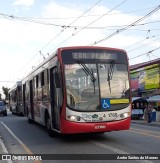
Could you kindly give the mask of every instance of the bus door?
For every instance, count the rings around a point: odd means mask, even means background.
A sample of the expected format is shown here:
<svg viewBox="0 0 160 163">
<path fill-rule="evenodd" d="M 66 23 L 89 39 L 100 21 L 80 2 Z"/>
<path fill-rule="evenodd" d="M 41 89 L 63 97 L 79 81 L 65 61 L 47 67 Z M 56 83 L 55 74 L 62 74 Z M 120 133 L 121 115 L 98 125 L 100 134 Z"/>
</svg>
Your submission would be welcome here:
<svg viewBox="0 0 160 163">
<path fill-rule="evenodd" d="M 33 81 L 31 79 L 30 84 L 30 103 L 31 117 L 33 121 L 34 119 L 34 109 L 33 96 Z"/>
<path fill-rule="evenodd" d="M 56 79 L 57 81 L 57 67 L 55 67 L 51 69 L 50 72 L 50 88 L 51 104 L 51 111 L 52 123 L 52 127 L 55 129 L 59 130 L 60 128 L 60 108 L 58 100 L 59 99 L 58 95 L 59 97 L 58 93 L 59 95 L 58 90 L 56 82 L 57 83 Z"/>
</svg>

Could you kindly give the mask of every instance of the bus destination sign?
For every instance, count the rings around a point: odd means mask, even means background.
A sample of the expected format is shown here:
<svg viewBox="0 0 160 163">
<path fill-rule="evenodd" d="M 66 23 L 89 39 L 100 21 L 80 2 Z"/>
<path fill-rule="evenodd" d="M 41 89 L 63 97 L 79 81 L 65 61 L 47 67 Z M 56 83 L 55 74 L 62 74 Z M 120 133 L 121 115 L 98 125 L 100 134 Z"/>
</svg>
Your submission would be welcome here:
<svg viewBox="0 0 160 163">
<path fill-rule="evenodd" d="M 105 60 L 110 59 L 117 60 L 117 54 L 115 53 L 99 52 L 72 52 L 72 55 L 73 59 L 77 60 L 86 59 L 92 59 L 101 60 Z"/>
</svg>

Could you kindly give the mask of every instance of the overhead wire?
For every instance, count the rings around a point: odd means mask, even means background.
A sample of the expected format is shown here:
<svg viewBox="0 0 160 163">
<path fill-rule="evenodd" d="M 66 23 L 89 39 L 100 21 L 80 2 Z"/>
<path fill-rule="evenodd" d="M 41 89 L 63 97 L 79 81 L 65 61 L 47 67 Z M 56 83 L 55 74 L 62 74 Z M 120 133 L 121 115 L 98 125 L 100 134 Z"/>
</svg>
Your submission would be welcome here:
<svg viewBox="0 0 160 163">
<path fill-rule="evenodd" d="M 63 32 L 64 32 L 64 31 L 66 27 L 70 27 L 70 26 L 84 15 L 94 7 L 103 0 L 100 0 L 93 5 L 93 6 L 88 9 L 82 14 L 68 25 L 66 26 L 62 26 L 62 30 L 54 37 L 40 50 L 42 50 L 46 47 L 54 40 Z M 75 28 L 75 27 L 74 26 L 74 28 Z"/>
<path fill-rule="evenodd" d="M 62 27 L 64 28 L 54 37 L 46 44 L 40 49 L 38 53 L 37 52 L 35 56 L 34 54 L 34 58 L 33 56 L 32 59 L 28 62 L 27 63 L 21 70 L 22 70 L 34 59 L 37 55 L 37 53 L 38 55 L 40 51 L 40 54 L 42 50 L 46 47 L 55 39 L 66 29 L 64 27 L 67 27 L 65 26 Z M 73 21 L 68 25 L 69 27 L 71 25 L 79 19 L 89 11 L 93 8 L 99 3 L 103 0 L 100 0 L 98 1 L 88 9 L 82 14 Z"/>
<path fill-rule="evenodd" d="M 156 48 L 152 50 L 142 54 L 136 56 L 131 58 L 128 59 L 130 60 L 135 59 L 141 56 L 148 54 L 150 54 L 155 51 L 159 49 L 160 49 L 160 47 Z"/>
<path fill-rule="evenodd" d="M 58 27 L 67 28 L 74 28 L 77 26 L 71 26 L 72 24 L 82 17 L 84 16 L 82 15 L 84 15 L 99 3 L 103 0 L 100 0 L 97 2 L 90 8 L 81 15 L 77 17 L 75 17 L 77 18 L 68 25 L 63 25 L 51 23 L 34 20 L 33 18 L 22 17 L 11 15 L 0 13 L 0 15 L 9 19 L 16 19 L 24 21 L 33 22 L 31 23 L 36 23 L 44 25 L 50 25 Z"/>
<path fill-rule="evenodd" d="M 158 10 L 160 6 L 159 6 L 152 11 L 140 19 L 134 22 L 136 22 L 136 23 L 143 20 L 147 17 L 149 16 Z M 107 14 L 105 14 L 103 15 L 99 18 L 94 21 L 88 25 L 84 27 L 80 30 L 74 34 L 75 35 L 76 34 L 87 27 L 92 24 L 96 21 L 98 20 L 105 15 Z M 66 40 L 65 40 L 60 44 L 58 46 L 62 44 L 72 37 L 73 35 L 71 36 Z M 139 25 L 143 25 L 151 23 L 154 23 L 152 22 L 148 22 L 150 23 L 137 24 Z M 124 1 L 119 5 L 123 4 L 125 1 Z M 158 21 L 153 21 L 156 22 L 160 22 Z M 116 5 L 116 9 L 118 6 L 120 5 L 117 6 Z M 133 22 L 131 25 L 133 26 Z M 75 19 L 74 23 L 76 21 Z M 115 8 L 114 7 L 114 9 L 115 9 Z M 135 26 L 135 25 L 134 24 L 134 26 Z"/>
<path fill-rule="evenodd" d="M 160 38 L 158 38 L 148 43 L 135 48 L 127 52 L 129 52 L 129 53 L 136 50 L 145 46 L 150 45 L 160 40 Z"/>
<path fill-rule="evenodd" d="M 132 27 L 136 25 L 137 24 L 151 15 L 156 12 L 160 9 L 160 5 L 158 6 L 153 10 L 149 12 L 149 13 L 137 20 L 125 27 L 120 29 L 116 30 L 117 31 L 104 38 L 94 42 L 94 43 L 91 44 L 91 46 L 94 45 L 99 44 L 99 43 L 104 41 L 118 34 L 123 31 L 127 30 L 127 29 Z"/>
<path fill-rule="evenodd" d="M 159 47 L 155 49 L 147 52 L 148 53 L 144 53 L 131 58 L 129 60 L 135 59 L 142 56 L 147 55 L 148 55 L 148 56 L 150 60 L 150 54 L 155 51 L 159 49 L 160 49 L 160 47 Z M 136 50 L 145 46 L 150 45 L 160 40 L 160 38 L 159 38 L 155 40 L 141 46 L 137 47 L 133 50 L 126 52 L 128 53 L 132 51 Z M 158 59 L 159 58 L 160 58 L 160 57 L 155 56 L 153 53 L 152 55 Z M 159 33 L 159 35 L 160 35 L 160 34 Z"/>
<path fill-rule="evenodd" d="M 59 19 L 57 20 L 66 19 L 74 19 L 79 17 L 57 17 L 59 18 L 55 17 L 51 18 L 53 17 L 21 17 L 10 15 L 0 13 L 0 15 L 5 16 L 6 16 L 13 19 L 14 17 L 15 19 L 18 18 L 22 20 L 23 20 L 23 19 L 27 21 L 28 20 L 32 20 L 30 21 L 34 20 L 33 21 L 37 19 L 42 19 L 43 20 L 48 19 L 46 20 L 51 19 L 57 19 L 55 20 Z M 121 13 L 117 12 L 118 13 L 113 13 L 107 14 L 108 16 L 113 15 L 118 15 L 131 13 L 135 13 L 143 11 L 149 10 L 155 7 L 155 6 L 147 8 L 136 10 L 130 11 Z M 81 17 L 88 17 L 101 16 L 101 14 L 96 14 L 92 15 L 84 15 Z M 41 22 L 44 23 L 46 22 Z"/>
<path fill-rule="evenodd" d="M 80 26 L 67 26 L 65 27 L 71 28 L 84 29 L 82 28 L 89 29 L 100 29 L 113 28 L 125 27 L 128 25 L 120 25 L 118 26 L 105 26 L 99 27 L 101 26 L 98 27 L 94 26 L 96 27 L 92 27 L 86 26 L 88 27 Z M 160 23 L 160 21 L 151 21 L 153 22 L 148 22 L 140 24 L 135 24 L 134 27 L 138 26 L 142 26 L 147 25 L 153 23 L 151 24 L 156 23 Z"/>
<path fill-rule="evenodd" d="M 87 25 L 85 26 L 81 29 L 70 36 L 62 42 L 55 47 L 54 49 L 49 52 L 49 53 L 53 51 L 58 47 L 69 40 L 70 39 L 78 33 L 86 28 L 97 21 L 103 17 L 117 8 L 127 1 L 128 0 L 125 0 L 110 10 L 106 13 L 101 16 L 93 21 Z"/>
<path fill-rule="evenodd" d="M 97 27 L 92 27 L 76 26 L 71 26 L 73 23 L 81 17 L 84 17 L 82 16 L 86 14 L 85 13 L 87 13 L 90 9 L 88 10 L 84 13 L 80 16 L 78 17 L 76 17 L 76 18 L 73 22 L 68 25 L 55 24 L 46 22 L 38 21 L 37 21 L 33 19 L 28 19 L 24 17 L 20 17 L 12 15 L 8 15 L 6 14 L 0 13 L 0 15 L 6 17 L 8 19 L 16 19 L 30 22 L 39 24 L 44 25 L 48 25 L 57 27 L 66 28 L 64 29 L 68 28 L 72 28 L 83 29 L 83 28 L 88 29 L 99 29 L 111 27 L 119 28 L 120 27 L 126 27 L 126 25 L 114 26 Z M 148 25 L 146 24 L 156 23 L 160 23 L 160 21 L 151 21 L 153 22 L 148 22 L 140 24 L 135 25 L 135 26 Z M 100 15 L 103 16 L 107 14 L 102 14 L 104 15 Z M 93 8 L 95 5 L 92 7 Z"/>
<path fill-rule="evenodd" d="M 146 38 L 135 43 L 125 48 L 126 49 L 132 48 L 131 47 L 143 42 L 152 38 L 154 38 L 158 36 L 160 36 L 160 34 L 156 35 L 155 35 L 148 37 L 146 37 Z"/>
<path fill-rule="evenodd" d="M 159 59 L 160 57 L 156 56 L 155 54 L 151 54 L 157 59 Z"/>
<path fill-rule="evenodd" d="M 71 25 L 65 26 L 54 24 L 52 24 L 58 27 L 60 27 L 60 26 L 64 28 L 66 28 L 70 26 L 71 27 L 75 28 L 76 26 L 71 26 L 73 23 L 81 17 L 83 17 L 83 16 L 87 11 L 86 12 L 81 15 L 82 16 L 76 17 L 78 18 L 71 23 L 69 24 Z M 97 28 L 95 27 L 88 27 L 95 22 L 96 21 L 97 21 L 96 19 L 95 21 L 88 25 L 84 27 L 79 27 L 77 26 L 77 28 L 81 28 L 82 29 L 77 32 L 75 32 L 75 34 L 74 34 L 70 37 L 68 38 L 70 38 L 76 34 L 82 30 L 87 28 L 87 27 L 91 29 L 92 28 Z M 49 45 L 47 44 L 51 44 L 49 43 L 53 41 L 53 39 L 47 43 L 40 51 L 42 50 L 47 46 Z M 137 24 L 137 26 L 140 25 L 147 25 L 145 24 L 153 23 L 153 22 L 147 22 L 149 23 Z M 65 30 L 66 29 L 62 29 L 61 31 L 54 39 L 58 37 L 60 33 L 63 33 L 61 32 Z M 12 19 L 16 18 L 14 16 L 10 16 L 11 20 Z M 39 54 L 39 51 L 29 62 L 29 64 L 31 60 L 33 60 L 34 57 L 38 54 Z M 98 18 L 98 20 L 102 17 L 107 14 L 103 14 L 103 16 L 102 14 L 100 18 Z M 160 22 L 158 21 L 154 21 L 154 23 L 157 22 Z M 135 30 L 137 29 L 133 29 L 131 30 Z M 63 43 L 64 43 L 63 41 L 60 45 Z M 96 2 L 98 3 L 101 1 Z M 124 0 L 123 4 L 125 2 Z M 1 12 L 0 15 L 2 15 Z M 107 13 L 108 15 L 110 14 L 108 13 Z M 67 41 L 65 40 L 64 40 L 65 42 Z M 8 15 L 3 15 L 6 16 Z M 134 26 L 136 26 L 135 24 Z"/>
<path fill-rule="evenodd" d="M 111 12 L 120 6 L 128 0 L 125 0 L 110 10 L 106 13 L 101 16 L 93 21 L 87 25 L 83 27 L 82 28 L 82 29 L 76 32 L 76 34 L 80 32 L 82 30 L 88 27 L 94 23 L 99 20 L 103 17 L 107 15 L 107 14 Z"/>
</svg>

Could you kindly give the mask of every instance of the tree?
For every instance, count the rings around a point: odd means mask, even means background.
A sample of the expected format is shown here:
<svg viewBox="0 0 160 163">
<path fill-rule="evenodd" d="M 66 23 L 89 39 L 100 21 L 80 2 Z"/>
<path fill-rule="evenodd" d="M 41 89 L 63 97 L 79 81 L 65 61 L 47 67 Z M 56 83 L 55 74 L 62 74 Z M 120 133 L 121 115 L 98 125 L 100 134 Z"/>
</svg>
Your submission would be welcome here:
<svg viewBox="0 0 160 163">
<path fill-rule="evenodd" d="M 8 93 L 10 89 L 6 87 L 4 87 L 2 86 L 3 93 L 5 96 L 5 100 L 9 100 L 8 99 L 9 94 Z"/>
<path fill-rule="evenodd" d="M 0 100 L 2 100 L 2 94 L 0 92 Z"/>
</svg>

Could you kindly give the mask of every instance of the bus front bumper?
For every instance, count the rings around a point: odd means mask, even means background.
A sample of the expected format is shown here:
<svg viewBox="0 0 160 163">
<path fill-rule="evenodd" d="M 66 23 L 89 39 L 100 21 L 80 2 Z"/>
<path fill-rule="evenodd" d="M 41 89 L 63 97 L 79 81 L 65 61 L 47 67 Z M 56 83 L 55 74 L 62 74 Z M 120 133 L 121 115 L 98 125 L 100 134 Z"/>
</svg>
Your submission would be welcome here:
<svg viewBox="0 0 160 163">
<path fill-rule="evenodd" d="M 130 128 L 131 118 L 129 117 L 127 118 L 122 120 L 109 122 L 89 122 L 85 123 L 73 122 L 63 119 L 61 119 L 61 131 L 59 131 L 63 134 L 81 133 L 89 133 L 108 132 L 112 131 L 127 130 Z"/>
</svg>

